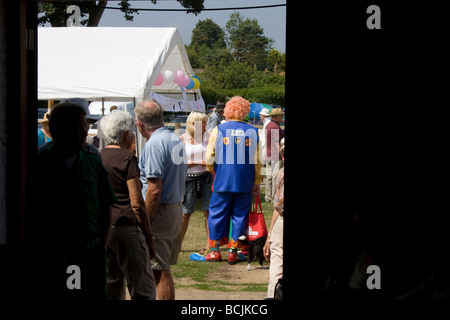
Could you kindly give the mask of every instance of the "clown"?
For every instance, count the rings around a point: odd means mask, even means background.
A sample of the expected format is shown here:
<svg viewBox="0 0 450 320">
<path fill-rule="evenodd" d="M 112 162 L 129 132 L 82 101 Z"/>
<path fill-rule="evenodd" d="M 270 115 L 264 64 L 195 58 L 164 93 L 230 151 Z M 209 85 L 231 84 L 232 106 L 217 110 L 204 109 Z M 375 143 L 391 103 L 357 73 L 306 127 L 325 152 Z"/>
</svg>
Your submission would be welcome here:
<svg viewBox="0 0 450 320">
<path fill-rule="evenodd" d="M 214 174 L 214 178 L 209 210 L 209 237 L 210 251 L 205 257 L 205 261 L 222 261 L 219 247 L 228 243 L 229 250 L 228 263 L 233 264 L 240 262 L 237 250 L 239 246 L 238 238 L 245 234 L 252 195 L 258 195 L 261 178 L 258 145 L 258 133 L 256 128 L 242 121 L 250 110 L 250 102 L 241 97 L 235 96 L 226 103 L 224 114 L 227 121 L 215 127 L 211 133 L 206 152 L 206 161 L 208 170 Z M 231 240 L 229 236 L 230 217 L 232 222 L 232 229 Z"/>
</svg>

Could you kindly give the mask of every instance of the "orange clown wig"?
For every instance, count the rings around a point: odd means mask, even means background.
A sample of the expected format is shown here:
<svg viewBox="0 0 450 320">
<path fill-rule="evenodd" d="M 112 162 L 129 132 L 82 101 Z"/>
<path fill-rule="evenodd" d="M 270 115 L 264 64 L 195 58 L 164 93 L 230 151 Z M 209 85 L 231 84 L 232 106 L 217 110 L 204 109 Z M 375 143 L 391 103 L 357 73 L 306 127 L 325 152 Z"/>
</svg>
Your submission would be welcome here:
<svg viewBox="0 0 450 320">
<path fill-rule="evenodd" d="M 250 111 L 250 105 L 249 101 L 239 96 L 234 96 L 227 102 L 224 111 L 224 115 L 225 119 L 230 120 L 243 120 Z"/>
</svg>

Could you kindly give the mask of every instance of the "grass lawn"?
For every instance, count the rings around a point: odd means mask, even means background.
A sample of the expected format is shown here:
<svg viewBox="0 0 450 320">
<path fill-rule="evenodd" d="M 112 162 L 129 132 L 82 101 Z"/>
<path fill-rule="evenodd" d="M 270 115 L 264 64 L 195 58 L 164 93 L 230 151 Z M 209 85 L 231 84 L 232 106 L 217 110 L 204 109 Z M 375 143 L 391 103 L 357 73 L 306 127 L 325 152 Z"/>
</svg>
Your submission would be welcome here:
<svg viewBox="0 0 450 320">
<path fill-rule="evenodd" d="M 197 262 L 189 260 L 189 256 L 193 253 L 198 252 L 205 247 L 207 240 L 204 218 L 201 208 L 201 200 L 197 200 L 194 213 L 191 216 L 188 229 L 182 245 L 182 250 L 179 255 L 177 264 L 171 267 L 171 271 L 177 288 L 188 287 L 202 290 L 243 291 L 267 291 L 267 284 L 251 283 L 233 283 L 222 280 L 208 280 L 208 275 L 213 271 L 228 265 L 226 261 L 222 263 L 211 263 Z M 261 187 L 262 208 L 268 229 L 271 222 L 273 211 L 273 204 L 264 202 L 264 187 Z M 222 251 L 226 249 L 226 245 L 221 248 L 223 258 L 226 257 L 226 252 Z M 268 266 L 267 262 L 264 264 Z"/>
</svg>

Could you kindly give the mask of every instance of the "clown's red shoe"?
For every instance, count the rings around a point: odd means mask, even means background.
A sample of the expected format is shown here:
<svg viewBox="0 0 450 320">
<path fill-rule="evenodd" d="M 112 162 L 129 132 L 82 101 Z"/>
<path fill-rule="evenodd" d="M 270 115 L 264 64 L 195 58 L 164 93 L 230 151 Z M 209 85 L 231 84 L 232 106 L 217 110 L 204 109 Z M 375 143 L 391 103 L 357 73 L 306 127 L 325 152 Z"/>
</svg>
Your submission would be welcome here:
<svg viewBox="0 0 450 320">
<path fill-rule="evenodd" d="M 231 250 L 228 254 L 228 264 L 233 265 L 237 263 L 241 262 L 241 260 L 237 252 L 237 250 Z"/>
<path fill-rule="evenodd" d="M 205 261 L 210 262 L 221 262 L 222 260 L 221 255 L 219 251 L 216 251 L 211 249 L 209 253 L 208 254 L 203 257 L 205 257 Z"/>
</svg>

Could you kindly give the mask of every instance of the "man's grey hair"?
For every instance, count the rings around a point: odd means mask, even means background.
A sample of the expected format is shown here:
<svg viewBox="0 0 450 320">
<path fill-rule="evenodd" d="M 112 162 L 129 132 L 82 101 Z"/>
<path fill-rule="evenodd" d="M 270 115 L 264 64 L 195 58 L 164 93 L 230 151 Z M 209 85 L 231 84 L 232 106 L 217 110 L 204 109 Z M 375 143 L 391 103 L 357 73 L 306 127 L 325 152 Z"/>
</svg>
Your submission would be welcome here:
<svg viewBox="0 0 450 320">
<path fill-rule="evenodd" d="M 119 110 L 115 110 L 108 115 L 102 118 L 100 122 L 100 126 L 102 133 L 102 137 L 107 145 L 111 144 L 115 145 L 119 145 L 123 137 L 123 135 L 126 131 L 130 132 L 134 132 L 134 121 L 131 115 L 127 112 Z"/>
<path fill-rule="evenodd" d="M 163 110 L 161 106 L 155 101 L 151 100 L 145 100 L 137 105 L 134 110 L 135 116 L 136 119 L 141 121 L 146 128 L 151 130 L 160 126 L 164 126 L 163 117 Z"/>
</svg>

